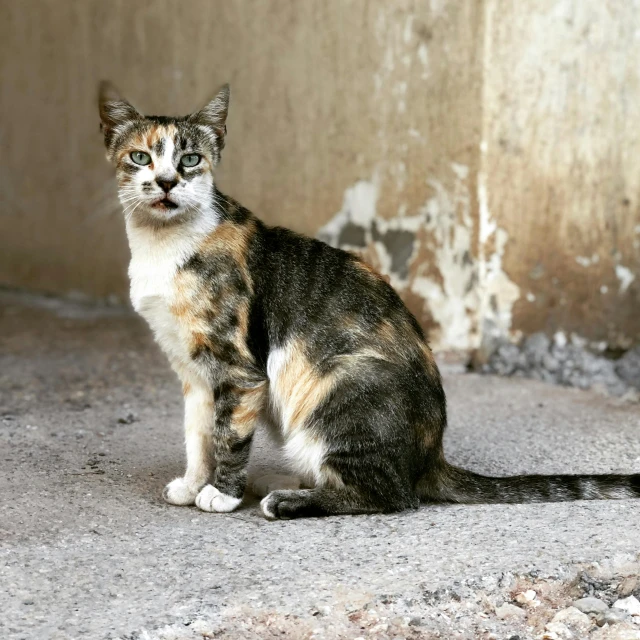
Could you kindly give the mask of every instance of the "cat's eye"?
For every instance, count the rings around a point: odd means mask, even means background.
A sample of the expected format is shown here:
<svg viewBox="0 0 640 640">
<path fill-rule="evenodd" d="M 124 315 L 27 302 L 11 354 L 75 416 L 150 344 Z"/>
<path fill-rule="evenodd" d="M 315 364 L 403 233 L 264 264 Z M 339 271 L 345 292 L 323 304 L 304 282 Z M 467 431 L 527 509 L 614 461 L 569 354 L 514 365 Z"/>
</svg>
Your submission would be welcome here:
<svg viewBox="0 0 640 640">
<path fill-rule="evenodd" d="M 185 167 L 193 167 L 198 165 L 201 159 L 201 156 L 197 154 L 187 154 L 183 156 L 180 161 L 180 164 Z"/>
<path fill-rule="evenodd" d="M 151 164 L 151 156 L 147 153 L 139 151 L 133 151 L 130 156 L 134 163 L 144 166 Z"/>
</svg>

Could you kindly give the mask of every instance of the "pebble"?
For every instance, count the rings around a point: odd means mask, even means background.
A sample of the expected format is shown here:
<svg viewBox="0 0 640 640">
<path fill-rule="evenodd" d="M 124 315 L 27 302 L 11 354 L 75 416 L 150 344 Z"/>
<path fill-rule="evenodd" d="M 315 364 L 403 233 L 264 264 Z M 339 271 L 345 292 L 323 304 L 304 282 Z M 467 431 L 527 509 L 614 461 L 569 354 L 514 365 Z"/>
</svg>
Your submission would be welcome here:
<svg viewBox="0 0 640 640">
<path fill-rule="evenodd" d="M 545 629 L 550 633 L 544 635 L 546 636 L 544 637 L 555 640 L 556 638 L 570 640 L 575 637 L 571 630 L 564 623 L 558 622 L 551 622 L 546 625 Z"/>
<path fill-rule="evenodd" d="M 623 624 L 606 630 L 608 634 L 601 636 L 607 640 L 640 640 L 640 631 Z"/>
<path fill-rule="evenodd" d="M 129 413 L 125 416 L 122 416 L 117 419 L 118 424 L 131 424 L 139 420 L 137 418 L 134 413 Z"/>
<path fill-rule="evenodd" d="M 523 618 L 526 616 L 526 612 L 521 608 L 516 606 L 509 603 L 506 603 L 496 608 L 496 616 L 501 620 L 509 618 Z"/>
<path fill-rule="evenodd" d="M 558 611 L 551 622 L 558 622 L 579 628 L 584 627 L 589 627 L 591 623 L 589 616 L 579 610 L 576 607 L 572 606 L 565 609 Z"/>
<path fill-rule="evenodd" d="M 553 344 L 544 333 L 537 333 L 529 336 L 520 347 L 514 344 L 497 342 L 492 346 L 488 360 L 482 370 L 508 376 L 518 375 L 585 389 L 596 386 L 606 388 L 612 395 L 620 397 L 640 387 L 640 347 L 628 353 L 616 363 L 599 354 L 591 353 L 581 341 L 572 340 L 569 344 L 565 336 L 560 340 L 554 339 Z"/>
<path fill-rule="evenodd" d="M 573 602 L 573 606 L 581 612 L 587 614 L 591 613 L 594 614 L 598 614 L 606 612 L 609 608 L 607 604 L 598 598 L 592 597 L 585 597 Z"/>
<path fill-rule="evenodd" d="M 639 389 L 640 389 L 640 347 L 636 347 L 625 354 L 617 361 L 615 368 L 619 377 L 629 384 Z"/>
<path fill-rule="evenodd" d="M 540 603 L 536 602 L 537 595 L 535 591 L 530 589 L 524 592 L 518 593 L 515 597 L 515 599 L 518 603 L 529 606 L 535 606 Z"/>
<path fill-rule="evenodd" d="M 623 598 L 629 596 L 635 591 L 638 586 L 638 578 L 632 575 L 626 577 L 620 584 L 618 588 L 618 592 Z"/>
<path fill-rule="evenodd" d="M 601 627 L 607 624 L 612 625 L 617 624 L 621 622 L 627 621 L 630 617 L 628 613 L 620 609 L 615 609 L 615 608 L 599 614 L 596 617 L 596 624 Z"/>
<path fill-rule="evenodd" d="M 628 613 L 633 616 L 640 616 L 640 601 L 632 595 L 626 598 L 618 600 L 613 604 L 613 608 L 620 609 Z"/>
</svg>

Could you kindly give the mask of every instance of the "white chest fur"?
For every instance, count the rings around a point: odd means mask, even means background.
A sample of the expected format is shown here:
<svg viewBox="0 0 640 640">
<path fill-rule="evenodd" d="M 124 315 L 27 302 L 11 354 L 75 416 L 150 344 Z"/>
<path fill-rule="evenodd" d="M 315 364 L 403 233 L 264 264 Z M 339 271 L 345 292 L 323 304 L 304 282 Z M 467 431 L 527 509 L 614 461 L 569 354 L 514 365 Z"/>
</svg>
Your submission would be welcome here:
<svg viewBox="0 0 640 640">
<path fill-rule="evenodd" d="M 171 310 L 176 299 L 175 280 L 176 273 L 195 253 L 204 236 L 213 229 L 215 225 L 198 226 L 186 225 L 176 229 L 159 231 L 145 229 L 127 228 L 132 256 L 129 268 L 131 300 L 135 310 L 143 316 L 150 326 L 158 343 L 167 355 L 173 367 L 180 373 L 186 367 L 190 369 L 194 367 L 189 350 L 189 330 Z"/>
</svg>

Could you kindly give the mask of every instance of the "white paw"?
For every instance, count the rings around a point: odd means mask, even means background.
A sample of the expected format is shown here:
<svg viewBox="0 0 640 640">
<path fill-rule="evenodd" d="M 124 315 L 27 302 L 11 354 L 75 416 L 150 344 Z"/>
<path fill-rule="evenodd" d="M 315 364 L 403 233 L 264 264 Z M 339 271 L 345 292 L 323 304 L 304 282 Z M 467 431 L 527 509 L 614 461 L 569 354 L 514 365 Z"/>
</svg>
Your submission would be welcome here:
<svg viewBox="0 0 640 640">
<path fill-rule="evenodd" d="M 268 504 L 273 501 L 270 500 L 270 495 L 268 495 L 261 500 L 260 505 L 262 511 L 265 517 L 270 520 L 276 520 L 277 518 L 276 514 L 272 511 L 272 505 Z"/>
<path fill-rule="evenodd" d="M 196 486 L 189 484 L 184 478 L 180 477 L 170 482 L 163 490 L 163 497 L 165 501 L 171 504 L 181 506 L 191 505 L 194 504 L 199 488 Z"/>
<path fill-rule="evenodd" d="M 230 512 L 236 509 L 243 499 L 237 498 L 224 494 L 210 484 L 204 487 L 198 494 L 195 501 L 197 507 L 204 511 L 213 512 Z"/>
<path fill-rule="evenodd" d="M 260 497 L 264 497 L 274 490 L 288 489 L 292 490 L 299 489 L 301 485 L 300 481 L 297 477 L 279 474 L 271 474 L 255 478 L 251 483 L 251 489 L 256 496 Z"/>
</svg>

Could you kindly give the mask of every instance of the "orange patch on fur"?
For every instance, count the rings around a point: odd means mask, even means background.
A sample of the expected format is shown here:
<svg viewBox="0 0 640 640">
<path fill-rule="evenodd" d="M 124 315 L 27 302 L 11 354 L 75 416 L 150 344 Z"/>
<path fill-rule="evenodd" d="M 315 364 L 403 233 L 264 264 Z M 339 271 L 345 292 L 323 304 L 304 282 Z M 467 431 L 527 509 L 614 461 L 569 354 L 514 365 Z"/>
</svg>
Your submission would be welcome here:
<svg viewBox="0 0 640 640">
<path fill-rule="evenodd" d="M 361 259 L 357 259 L 354 264 L 362 271 L 376 278 L 384 281 L 389 284 L 390 282 L 390 278 L 388 275 L 384 275 L 379 272 L 367 263 Z"/>
<path fill-rule="evenodd" d="M 255 231 L 255 223 L 253 222 L 243 225 L 238 225 L 227 222 L 223 222 L 210 234 L 206 237 L 198 249 L 204 254 L 211 253 L 220 253 L 231 256 L 238 264 L 249 285 L 251 283 L 247 269 L 247 255 L 249 242 Z"/>
<path fill-rule="evenodd" d="M 253 357 L 247 345 L 247 341 L 249 322 L 249 307 L 248 302 L 244 301 L 239 305 L 237 314 L 238 320 L 238 325 L 235 336 L 234 343 L 240 354 L 247 360 L 253 361 Z"/>
<path fill-rule="evenodd" d="M 232 415 L 231 426 L 234 431 L 241 437 L 245 437 L 251 434 L 255 429 L 257 420 L 263 408 L 266 398 L 266 391 L 267 385 L 264 383 L 256 387 L 250 389 L 242 390 L 240 403 L 234 410 Z"/>
<path fill-rule="evenodd" d="M 376 328 L 376 332 L 383 342 L 389 344 L 387 345 L 397 347 L 397 344 L 401 338 L 396 327 L 393 326 L 389 320 L 383 319 Z"/>
<path fill-rule="evenodd" d="M 193 339 L 193 351 L 198 351 L 206 347 L 206 348 L 211 349 L 211 343 L 207 335 L 203 333 L 197 332 L 192 333 Z"/>
<path fill-rule="evenodd" d="M 174 280 L 175 297 L 170 309 L 191 335 L 191 353 L 205 347 L 211 348 L 210 329 L 210 318 L 216 316 L 220 311 L 220 306 L 226 302 L 225 292 L 214 298 L 211 293 L 205 281 L 192 271 L 185 270 L 177 273 Z M 253 357 L 247 345 L 247 336 L 249 324 L 249 308 L 247 300 L 243 299 L 237 302 L 236 313 L 238 321 L 233 340 L 235 347 L 242 358 L 248 362 L 253 362 Z"/>
<path fill-rule="evenodd" d="M 274 389 L 284 405 L 288 427 L 292 429 L 303 426 L 314 411 L 333 389 L 339 376 L 333 373 L 328 375 L 322 376 L 318 374 L 306 356 L 301 343 L 293 340 L 287 347 L 287 359 L 278 377 L 274 382 Z"/>
<path fill-rule="evenodd" d="M 438 371 L 434 356 L 429 346 L 423 341 L 419 341 L 419 347 L 423 355 L 428 371 L 433 375 L 439 374 Z"/>
<path fill-rule="evenodd" d="M 137 133 L 130 138 L 127 142 L 126 146 L 122 147 L 119 151 L 116 157 L 116 161 L 119 163 L 125 156 L 129 155 L 132 151 L 137 150 L 144 150 L 146 146 L 146 139 L 141 133 Z"/>
<path fill-rule="evenodd" d="M 176 125 L 170 124 L 168 125 L 159 125 L 154 127 L 147 132 L 144 142 L 149 150 L 151 149 L 155 143 L 164 138 L 168 138 L 173 139 L 177 132 Z"/>
</svg>

